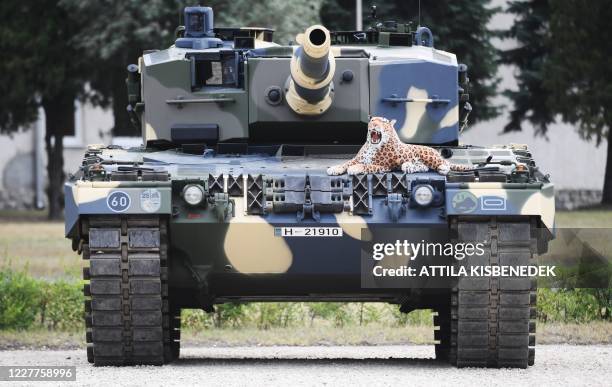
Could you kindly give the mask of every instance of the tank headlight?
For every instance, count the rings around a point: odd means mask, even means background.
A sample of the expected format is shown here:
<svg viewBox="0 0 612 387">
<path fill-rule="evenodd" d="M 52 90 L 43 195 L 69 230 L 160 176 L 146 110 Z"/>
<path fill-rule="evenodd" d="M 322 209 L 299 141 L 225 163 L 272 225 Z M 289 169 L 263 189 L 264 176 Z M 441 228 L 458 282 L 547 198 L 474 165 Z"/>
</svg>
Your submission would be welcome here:
<svg viewBox="0 0 612 387">
<path fill-rule="evenodd" d="M 183 190 L 183 195 L 182 195 L 184 199 L 188 204 L 193 206 L 197 205 L 201 203 L 204 197 L 204 190 L 202 186 L 194 184 L 190 184 L 185 186 Z"/>
<path fill-rule="evenodd" d="M 415 203 L 422 207 L 429 206 L 432 202 L 434 198 L 433 188 L 428 185 L 420 185 L 415 187 L 413 193 L 413 198 Z"/>
</svg>

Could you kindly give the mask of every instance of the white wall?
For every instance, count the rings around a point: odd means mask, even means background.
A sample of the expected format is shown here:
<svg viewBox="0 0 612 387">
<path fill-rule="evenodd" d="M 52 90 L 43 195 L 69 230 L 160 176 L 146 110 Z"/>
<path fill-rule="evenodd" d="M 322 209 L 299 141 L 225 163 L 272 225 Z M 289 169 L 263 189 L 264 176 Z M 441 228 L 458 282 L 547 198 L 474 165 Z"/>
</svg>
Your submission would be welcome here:
<svg viewBox="0 0 612 387">
<path fill-rule="evenodd" d="M 5 135 L 0 137 L 0 209 L 32 208 L 39 207 L 45 203 L 37 199 L 35 193 L 35 161 L 34 154 L 35 142 L 34 129 L 35 125 L 32 126 L 10 136 Z"/>
<path fill-rule="evenodd" d="M 75 138 L 64 138 L 64 169 L 66 173 L 74 173 L 81 164 L 84 152 L 88 144 L 105 144 L 110 143 L 112 138 L 111 131 L 113 124 L 113 118 L 112 111 L 99 108 L 87 103 L 82 105 L 78 102 L 75 111 Z"/>
<path fill-rule="evenodd" d="M 12 135 L 0 135 L 0 209 L 13 208 L 35 208 L 35 190 L 36 160 L 35 156 L 36 138 L 35 127 L 43 128 L 43 135 L 40 141 L 44 141 L 45 115 L 43 109 L 39 109 L 39 118 L 37 122 Z M 87 144 L 98 143 L 110 143 L 112 139 L 110 133 L 113 123 L 112 113 L 108 110 L 95 107 L 90 104 L 82 104 L 75 102 L 75 136 L 64 137 L 64 170 L 67 174 L 76 172 L 81 164 L 83 155 Z M 43 179 L 41 200 L 46 203 L 46 197 L 44 189 L 46 185 L 46 153 L 42 143 L 42 169 Z"/>
<path fill-rule="evenodd" d="M 18 155 L 32 155 L 34 147 L 33 127 L 33 126 L 11 135 L 4 135 L 0 136 L 0 189 L 3 188 L 5 176 L 5 166 Z"/>
</svg>

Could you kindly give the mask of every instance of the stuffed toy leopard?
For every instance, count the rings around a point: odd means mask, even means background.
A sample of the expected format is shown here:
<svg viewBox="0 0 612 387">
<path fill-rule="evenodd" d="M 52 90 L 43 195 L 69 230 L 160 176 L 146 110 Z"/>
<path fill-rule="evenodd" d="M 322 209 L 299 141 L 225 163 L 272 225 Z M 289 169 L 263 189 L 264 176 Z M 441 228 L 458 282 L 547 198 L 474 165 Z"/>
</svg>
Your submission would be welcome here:
<svg viewBox="0 0 612 387">
<path fill-rule="evenodd" d="M 354 158 L 342 164 L 330 167 L 326 170 L 329 175 L 340 175 L 346 172 L 350 175 L 388 172 L 399 167 L 405 173 L 427 172 L 431 168 L 444 176 L 451 171 L 464 171 L 473 170 L 471 166 L 451 163 L 442 157 L 435 149 L 426 146 L 406 144 L 402 143 L 398 136 L 394 127 L 395 120 L 390 121 L 381 117 L 372 117 L 369 122 L 366 142 Z"/>
</svg>

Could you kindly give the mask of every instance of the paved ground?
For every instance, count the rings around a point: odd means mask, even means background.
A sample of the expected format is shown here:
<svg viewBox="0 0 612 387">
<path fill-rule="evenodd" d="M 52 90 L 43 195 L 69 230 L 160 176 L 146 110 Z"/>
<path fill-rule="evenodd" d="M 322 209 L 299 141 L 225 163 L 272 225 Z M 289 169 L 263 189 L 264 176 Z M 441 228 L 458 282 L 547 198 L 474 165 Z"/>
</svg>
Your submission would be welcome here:
<svg viewBox="0 0 612 387">
<path fill-rule="evenodd" d="M 453 385 L 485 386 L 492 385 L 596 385 L 609 386 L 612 379 L 612 346 L 591 346 L 547 345 L 536 347 L 536 366 L 526 370 L 458 369 L 433 361 L 433 347 L 426 346 L 298 347 L 249 347 L 187 348 L 183 350 L 179 361 L 165 367 L 137 367 L 125 368 L 93 367 L 86 362 L 84 350 L 61 351 L 0 351 L 0 365 L 77 365 L 77 385 L 145 385 L 149 386 L 190 385 L 197 383 L 201 385 L 347 385 L 355 386 L 390 385 Z"/>
</svg>

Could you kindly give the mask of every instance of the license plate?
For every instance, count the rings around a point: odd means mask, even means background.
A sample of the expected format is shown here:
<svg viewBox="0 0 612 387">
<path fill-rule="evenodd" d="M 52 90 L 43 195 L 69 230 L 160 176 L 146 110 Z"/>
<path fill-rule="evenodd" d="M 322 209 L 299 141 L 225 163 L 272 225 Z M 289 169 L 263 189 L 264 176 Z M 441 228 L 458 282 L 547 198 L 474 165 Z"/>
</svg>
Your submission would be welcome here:
<svg viewBox="0 0 612 387">
<path fill-rule="evenodd" d="M 284 237 L 340 237 L 343 235 L 343 231 L 341 227 L 275 227 L 274 232 L 275 236 Z"/>
</svg>

